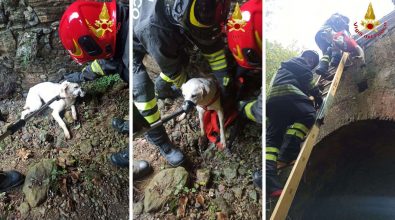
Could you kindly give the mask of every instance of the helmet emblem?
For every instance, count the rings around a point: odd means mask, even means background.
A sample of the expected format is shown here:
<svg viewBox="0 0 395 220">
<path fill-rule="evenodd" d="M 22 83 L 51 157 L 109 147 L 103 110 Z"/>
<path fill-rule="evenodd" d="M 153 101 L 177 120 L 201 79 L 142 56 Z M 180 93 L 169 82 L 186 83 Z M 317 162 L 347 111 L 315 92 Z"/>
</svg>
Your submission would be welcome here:
<svg viewBox="0 0 395 220">
<path fill-rule="evenodd" d="M 107 31 L 112 32 L 112 30 L 111 28 L 114 24 L 114 22 L 110 20 L 110 16 L 106 5 L 104 2 L 103 5 L 100 15 L 99 13 L 99 20 L 95 20 L 95 27 L 92 26 L 86 18 L 85 20 L 90 30 L 94 33 L 96 37 L 100 38 L 104 36 Z"/>
<path fill-rule="evenodd" d="M 244 57 L 242 53 L 239 45 L 236 45 L 236 54 L 235 52 L 231 53 L 234 55 L 235 59 L 241 62 L 245 61 L 244 60 Z"/>
<path fill-rule="evenodd" d="M 82 51 L 80 47 L 76 41 L 77 40 L 73 39 L 73 43 L 75 48 L 75 52 L 73 52 L 70 50 L 69 50 L 72 55 L 72 56 L 79 57 L 82 55 Z"/>
<path fill-rule="evenodd" d="M 368 7 L 368 9 L 365 15 L 365 19 L 361 21 L 361 25 L 363 25 L 366 29 L 371 30 L 375 30 L 377 32 L 379 31 L 375 28 L 381 23 L 379 21 L 375 20 L 375 16 L 374 11 L 372 5 L 372 3 L 370 3 Z"/>
<path fill-rule="evenodd" d="M 247 24 L 245 20 L 243 20 L 240 8 L 238 3 L 236 3 L 235 9 L 232 15 L 232 18 L 229 20 L 227 24 L 229 28 L 229 32 L 234 31 L 240 31 L 245 32 L 245 30 L 243 29 L 246 25 Z"/>
</svg>

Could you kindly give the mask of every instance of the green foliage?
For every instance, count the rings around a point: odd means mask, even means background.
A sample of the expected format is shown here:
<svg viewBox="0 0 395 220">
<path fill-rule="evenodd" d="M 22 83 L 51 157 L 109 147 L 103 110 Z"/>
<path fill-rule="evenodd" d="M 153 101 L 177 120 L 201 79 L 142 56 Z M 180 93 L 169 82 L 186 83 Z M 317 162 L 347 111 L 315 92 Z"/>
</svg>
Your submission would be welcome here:
<svg viewBox="0 0 395 220">
<path fill-rule="evenodd" d="M 49 180 L 43 180 L 46 181 L 50 181 L 50 188 L 53 192 L 57 192 L 58 191 L 60 186 L 59 185 L 58 181 L 60 178 L 62 176 L 67 174 L 67 172 L 64 168 L 58 169 L 57 165 L 56 167 L 55 165 L 51 171 L 50 178 Z"/>
<path fill-rule="evenodd" d="M 210 203 L 208 208 L 209 214 L 209 220 L 215 220 L 216 218 L 216 212 L 218 211 L 218 207 L 214 204 L 212 203 Z"/>
<path fill-rule="evenodd" d="M 276 42 L 271 42 L 267 40 L 266 41 L 266 92 L 269 91 L 270 82 L 276 73 L 280 66 L 281 62 L 285 61 L 299 54 L 299 51 L 292 46 L 290 48 L 286 48 L 284 47 L 280 44 Z"/>
<path fill-rule="evenodd" d="M 66 174 L 67 172 L 66 170 L 62 168 L 63 169 L 58 169 L 56 166 L 52 169 L 51 174 L 51 181 L 55 181 L 61 176 Z"/>
<path fill-rule="evenodd" d="M 218 151 L 215 153 L 215 157 L 220 160 L 223 161 L 227 158 L 226 157 L 225 155 L 222 151 Z"/>
<path fill-rule="evenodd" d="M 20 62 L 21 60 L 21 65 L 24 70 L 28 70 L 27 69 L 31 61 L 31 59 L 28 53 L 25 51 L 24 55 L 21 57 Z"/>
<path fill-rule="evenodd" d="M 0 144 L 0 152 L 1 152 L 5 149 L 6 145 L 4 141 L 1 141 Z"/>
<path fill-rule="evenodd" d="M 120 76 L 117 74 L 112 74 L 114 75 L 110 75 L 99 78 L 87 84 L 87 91 L 94 93 L 104 93 L 111 87 L 118 82 L 122 81 L 121 80 Z"/>
<path fill-rule="evenodd" d="M 176 196 L 181 192 L 184 190 L 183 185 L 181 184 L 177 184 L 175 191 L 172 193 Z"/>
<path fill-rule="evenodd" d="M 178 197 L 174 198 L 168 203 L 169 205 L 169 209 L 172 213 L 176 213 L 177 212 L 178 202 L 178 198 L 176 198 Z"/>
</svg>

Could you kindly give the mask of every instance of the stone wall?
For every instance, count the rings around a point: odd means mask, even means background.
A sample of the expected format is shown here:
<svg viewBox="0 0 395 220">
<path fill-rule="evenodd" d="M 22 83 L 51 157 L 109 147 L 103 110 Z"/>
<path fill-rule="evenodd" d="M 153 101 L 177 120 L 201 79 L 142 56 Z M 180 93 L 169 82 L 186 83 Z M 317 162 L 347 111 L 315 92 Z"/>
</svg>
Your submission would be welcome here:
<svg viewBox="0 0 395 220">
<path fill-rule="evenodd" d="M 67 6 L 74 0 L 0 0 L 0 85 L 7 85 L 7 88 L 0 86 L 0 99 L 7 97 L 16 91 L 19 92 L 25 91 L 33 85 L 42 81 L 52 80 L 56 78 L 56 73 L 63 68 L 69 71 L 80 68 L 76 64 L 72 63 L 70 58 L 67 53 L 63 48 L 58 37 L 58 30 L 59 20 Z"/>
<path fill-rule="evenodd" d="M 356 64 L 351 66 L 344 72 L 333 103 L 329 111 L 325 117 L 324 125 L 321 127 L 319 137 L 317 142 L 334 131 L 341 127 L 356 121 L 375 119 L 395 121 L 395 113 L 394 109 L 395 97 L 395 41 L 395 11 L 390 14 L 390 18 L 387 22 L 388 26 L 386 33 L 376 38 L 369 42 L 361 42 L 365 48 L 366 68 L 361 68 Z M 351 61 L 356 63 L 357 61 Z"/>
</svg>

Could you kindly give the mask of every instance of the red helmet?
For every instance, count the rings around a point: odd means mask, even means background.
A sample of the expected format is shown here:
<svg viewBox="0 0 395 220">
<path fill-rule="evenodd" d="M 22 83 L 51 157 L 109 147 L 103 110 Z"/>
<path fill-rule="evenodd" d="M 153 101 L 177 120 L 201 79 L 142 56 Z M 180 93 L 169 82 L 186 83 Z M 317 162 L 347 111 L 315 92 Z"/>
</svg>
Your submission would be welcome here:
<svg viewBox="0 0 395 220">
<path fill-rule="evenodd" d="M 60 40 L 65 48 L 76 62 L 83 63 L 97 59 L 106 59 L 114 56 L 115 51 L 117 26 L 116 21 L 116 1 L 114 0 L 110 2 L 99 2 L 84 0 L 77 0 L 68 7 L 60 20 L 59 31 Z"/>
<path fill-rule="evenodd" d="M 232 15 L 231 19 L 228 20 L 227 27 L 228 44 L 230 49 L 232 53 L 239 65 L 245 68 L 252 69 L 257 69 L 262 68 L 262 0 L 249 0 L 240 7 L 237 3 L 235 9 Z"/>
</svg>

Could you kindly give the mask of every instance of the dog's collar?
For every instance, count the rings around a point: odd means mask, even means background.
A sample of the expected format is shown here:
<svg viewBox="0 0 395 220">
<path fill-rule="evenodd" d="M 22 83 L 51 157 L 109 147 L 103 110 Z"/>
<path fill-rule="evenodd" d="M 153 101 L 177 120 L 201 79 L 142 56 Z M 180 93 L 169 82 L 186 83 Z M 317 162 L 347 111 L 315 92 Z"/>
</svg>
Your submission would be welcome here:
<svg viewBox="0 0 395 220">
<path fill-rule="evenodd" d="M 218 85 L 216 87 L 216 91 L 215 95 L 211 101 L 207 104 L 204 106 L 203 105 L 203 109 L 207 110 L 207 107 L 214 103 L 220 96 L 220 89 Z"/>
</svg>

